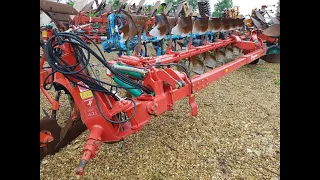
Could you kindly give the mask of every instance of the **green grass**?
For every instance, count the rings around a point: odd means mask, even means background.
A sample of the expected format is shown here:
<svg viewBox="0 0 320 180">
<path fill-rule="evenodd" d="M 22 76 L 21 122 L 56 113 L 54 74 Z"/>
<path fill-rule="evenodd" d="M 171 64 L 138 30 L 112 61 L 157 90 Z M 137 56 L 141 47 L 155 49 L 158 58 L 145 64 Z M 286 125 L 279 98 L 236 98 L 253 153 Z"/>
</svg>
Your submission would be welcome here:
<svg viewBox="0 0 320 180">
<path fill-rule="evenodd" d="M 256 70 L 264 72 L 268 72 L 267 71 L 265 68 L 257 67 Z"/>
<path fill-rule="evenodd" d="M 278 79 L 274 82 L 276 85 L 280 85 L 280 78 Z"/>
<path fill-rule="evenodd" d="M 268 72 L 274 74 L 279 74 L 279 73 L 272 71 L 265 69 L 267 68 L 257 67 L 256 70 L 263 72 Z"/>
</svg>

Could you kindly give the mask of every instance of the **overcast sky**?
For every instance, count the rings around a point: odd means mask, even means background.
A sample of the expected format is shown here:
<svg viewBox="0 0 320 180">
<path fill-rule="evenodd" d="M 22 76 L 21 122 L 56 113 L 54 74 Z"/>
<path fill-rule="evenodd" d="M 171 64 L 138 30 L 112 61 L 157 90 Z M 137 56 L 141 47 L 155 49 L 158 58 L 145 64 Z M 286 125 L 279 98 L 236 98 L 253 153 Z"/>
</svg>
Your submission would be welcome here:
<svg viewBox="0 0 320 180">
<path fill-rule="evenodd" d="M 235 6 L 239 6 L 240 14 L 246 15 L 251 13 L 251 10 L 255 8 L 261 8 L 261 5 L 276 5 L 279 0 L 233 0 L 233 5 Z M 209 0 L 212 13 L 214 10 L 214 4 L 217 3 L 218 0 Z M 146 0 L 146 3 L 151 4 L 156 2 L 158 0 Z M 140 0 L 132 0 L 132 3 L 136 3 L 136 4 L 140 2 Z M 271 9 L 275 12 L 275 8 L 269 8 Z M 61 2 L 66 2 L 66 0 L 61 0 Z M 86 0 L 89 2 L 92 0 Z M 131 2 L 131 0 L 128 0 L 128 2 Z M 164 2 L 164 0 L 161 0 L 161 2 Z M 101 2 L 101 0 L 97 0 L 100 2 Z"/>
</svg>

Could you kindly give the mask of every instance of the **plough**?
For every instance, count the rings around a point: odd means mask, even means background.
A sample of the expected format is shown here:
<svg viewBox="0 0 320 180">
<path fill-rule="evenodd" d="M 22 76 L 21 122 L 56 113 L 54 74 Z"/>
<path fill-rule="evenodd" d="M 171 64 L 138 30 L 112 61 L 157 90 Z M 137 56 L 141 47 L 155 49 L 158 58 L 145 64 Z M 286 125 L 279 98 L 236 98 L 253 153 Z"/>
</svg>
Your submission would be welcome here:
<svg viewBox="0 0 320 180">
<path fill-rule="evenodd" d="M 187 37 L 194 32 L 199 32 L 205 36 L 203 44 L 196 47 L 192 45 L 193 38 L 191 36 L 186 49 L 179 51 L 172 51 L 171 45 L 167 46 L 165 54 L 153 57 L 144 57 L 140 55 L 132 56 L 123 55 L 113 60 L 107 60 L 96 44 L 92 42 L 100 52 L 94 52 L 84 40 L 89 38 L 83 35 L 70 32 L 59 32 L 53 29 L 46 42 L 42 41 L 42 36 L 40 36 L 40 44 L 44 52 L 40 58 L 40 89 L 51 104 L 52 113 L 45 112 L 46 116 L 40 120 L 40 159 L 49 154 L 53 154 L 74 139 L 87 128 L 90 132 L 84 147 L 80 163 L 76 171 L 76 175 L 83 175 L 85 167 L 90 159 L 96 156 L 103 142 L 120 142 L 130 135 L 142 129 L 142 127 L 150 121 L 151 117 L 160 115 L 167 111 L 173 111 L 175 102 L 187 96 L 191 110 L 190 115 L 197 116 L 198 107 L 195 101 L 195 93 L 205 88 L 211 83 L 243 66 L 257 61 L 265 52 L 262 40 L 256 34 L 251 34 L 249 41 L 244 40 L 249 35 L 236 33 L 231 35 L 223 40 L 219 39 L 212 43 L 207 40 L 207 32 L 217 32 L 234 30 L 243 31 L 237 20 L 212 18 L 207 16 L 193 17 L 187 13 L 184 17 L 180 17 L 176 24 L 163 23 L 168 17 L 164 14 L 155 16 L 159 19 L 154 28 L 161 29 L 164 25 L 165 35 L 175 34 L 183 37 Z M 127 16 L 126 26 L 131 26 L 129 35 L 124 31 L 121 37 L 127 40 L 138 36 L 139 43 L 137 48 L 141 50 L 141 31 L 143 27 L 135 22 L 133 16 L 125 12 L 121 7 L 118 12 Z M 70 113 L 62 126 L 56 115 L 61 107 L 60 101 L 62 95 L 66 95 L 70 105 Z M 105 68 L 107 76 L 110 77 L 110 81 L 102 81 L 93 69 L 90 60 L 92 56 Z M 56 94 L 55 98 L 51 97 L 48 92 L 53 87 Z M 126 90 L 126 95 L 119 95 L 119 89 Z M 50 67 L 43 67 L 46 62 Z"/>
<path fill-rule="evenodd" d="M 97 43 L 101 43 L 106 37 L 106 23 L 107 19 L 106 18 L 110 10 L 110 6 L 105 7 L 105 3 L 103 2 L 99 5 L 97 4 L 98 7 L 95 11 L 91 10 L 92 4 L 93 6 L 94 1 L 91 2 L 83 7 L 80 7 L 79 11 L 73 7 L 69 5 L 64 4 L 51 1 L 44 0 L 40 0 L 40 9 L 53 21 L 55 26 L 61 31 L 72 31 L 77 33 L 84 34 L 90 38 L 90 40 L 86 39 L 82 39 L 89 43 L 93 40 Z M 48 23 L 43 26 L 46 28 L 40 28 L 43 34 L 49 33 L 53 27 L 53 25 Z M 98 14 L 100 17 L 91 17 L 92 14 Z"/>
<path fill-rule="evenodd" d="M 73 19 L 70 24 L 77 27 L 82 25 L 89 24 L 91 25 L 89 25 L 76 31 L 78 33 L 82 33 L 88 36 L 88 35 L 103 36 L 107 36 L 108 24 L 108 16 L 111 12 L 111 5 L 105 5 L 105 2 L 100 2 L 102 3 L 98 6 L 96 10 L 91 10 L 91 6 L 92 6 L 94 1 L 92 1 L 83 8 L 77 15 L 73 17 Z M 99 43 L 102 42 L 100 37 Z"/>
<path fill-rule="evenodd" d="M 95 34 L 99 32 L 105 32 L 107 36 L 102 44 L 104 51 L 110 53 L 108 52 L 118 51 L 120 56 L 125 52 L 126 55 L 130 55 L 136 49 L 138 42 L 138 36 L 136 36 L 131 40 L 126 43 L 122 41 L 120 29 L 124 26 L 123 22 L 125 22 L 126 15 L 123 15 L 123 13 L 117 13 L 117 11 L 111 9 L 111 5 L 107 5 L 103 11 L 104 13 L 99 16 L 95 17 L 89 17 L 88 14 L 92 11 L 87 11 L 81 12 L 73 18 L 73 24 L 77 26 L 82 25 L 88 23 L 96 23 L 100 27 L 106 27 L 107 31 L 99 30 L 96 29 L 93 33 Z M 150 26 L 154 26 L 156 22 L 156 18 L 155 15 L 157 11 L 161 1 L 157 1 L 154 6 L 152 11 L 144 6 L 141 5 L 146 1 L 141 0 L 137 7 L 135 4 L 130 6 L 130 4 L 125 3 L 127 8 L 123 10 L 130 14 L 134 13 L 134 14 L 139 16 L 140 19 L 144 18 L 142 33 L 141 40 L 144 46 L 145 46 L 144 50 L 141 50 L 140 55 L 144 56 L 148 56 L 146 50 L 146 43 L 152 43 L 157 55 L 165 54 L 165 48 L 163 48 L 164 41 L 169 41 L 170 37 L 166 34 L 162 41 L 153 36 L 149 34 L 148 30 Z M 182 14 L 186 14 L 186 8 L 183 8 L 181 3 L 181 5 L 175 12 L 175 18 L 171 17 L 171 24 L 177 22 L 178 11 L 184 10 L 185 12 Z M 83 28 L 77 31 L 83 33 L 87 35 L 92 34 L 91 31 L 85 30 L 87 29 L 92 30 L 92 26 L 88 26 L 85 28 Z M 172 41 L 176 44 L 177 40 L 181 40 L 185 38 L 177 34 L 172 36 Z M 169 11 L 172 6 L 172 2 L 167 5 L 163 3 L 165 6 L 163 13 L 167 15 Z M 213 41 L 213 33 L 208 31 L 208 37 L 210 41 Z M 193 33 L 193 38 L 195 39 L 200 37 L 201 35 L 197 33 Z M 136 16 L 132 16 L 134 23 L 138 24 Z M 187 42 L 181 43 L 180 41 L 179 45 L 186 46 Z M 194 41 L 193 45 L 199 44 L 200 38 L 198 41 Z M 129 31 L 128 27 L 121 30 L 125 31 Z M 201 4 L 206 2 L 199 2 L 199 8 Z M 202 11 L 205 10 L 206 6 L 200 10 Z M 187 2 L 182 5 L 187 6 Z"/>
<path fill-rule="evenodd" d="M 215 42 L 215 37 L 214 33 L 235 30 L 239 27 L 243 27 L 243 21 L 240 19 L 234 19 L 227 21 L 220 22 L 220 18 L 213 18 L 206 22 L 208 24 L 200 24 L 206 21 L 206 18 L 202 18 L 192 15 L 192 7 L 188 7 L 187 3 L 181 3 L 175 10 L 172 16 L 168 16 L 172 3 L 165 6 L 163 13 L 159 15 L 154 15 L 160 2 L 159 0 L 155 5 L 153 11 L 148 14 L 152 17 L 147 16 L 145 12 L 139 13 L 136 9 L 123 13 L 126 15 L 118 14 L 110 14 L 108 18 L 112 17 L 112 19 L 120 19 L 128 17 L 127 13 L 131 16 L 128 20 L 129 24 L 120 24 L 115 28 L 115 23 L 109 20 L 110 33 L 112 29 L 120 29 L 112 35 L 113 37 L 103 42 L 102 45 L 105 51 L 109 52 L 114 51 L 126 52 L 126 55 L 130 55 L 133 47 L 138 47 L 139 37 L 141 42 L 146 48 L 143 50 L 139 50 L 141 56 L 148 56 L 146 46 L 147 43 L 152 43 L 157 56 L 165 54 L 166 50 L 165 46 L 167 46 L 171 49 L 177 50 L 176 46 L 178 42 L 178 46 L 185 49 L 192 36 L 192 44 L 195 46 L 203 45 L 205 36 L 209 42 Z M 189 22 L 189 26 L 194 26 L 192 34 L 187 35 L 179 32 L 175 32 L 177 28 L 169 35 L 168 34 L 171 30 L 177 24 L 180 14 L 184 14 L 183 18 L 187 17 L 185 22 Z M 206 16 L 206 14 L 210 14 L 208 2 L 202 1 L 198 2 L 199 6 L 199 11 L 202 12 L 202 16 Z M 219 21 L 222 25 L 223 28 L 225 24 L 233 25 L 233 28 L 219 29 L 219 27 L 213 27 L 212 21 Z M 207 32 L 202 31 L 201 28 L 210 28 Z M 152 30 L 148 33 L 149 26 L 153 26 Z M 135 55 L 138 55 L 138 49 L 135 48 L 136 52 Z M 128 44 L 123 43 L 129 38 Z M 140 7 L 142 0 L 137 7 Z M 193 18 L 188 19 L 189 15 Z M 130 14 L 130 12 L 134 12 L 134 14 Z M 182 29 L 186 27 L 178 27 Z M 193 21 L 196 22 L 192 25 Z M 122 33 L 118 32 L 122 30 Z M 117 39 L 116 43 L 114 39 Z M 129 10 L 127 9 L 122 12 Z M 163 24 L 167 23 L 167 25 Z"/>
<path fill-rule="evenodd" d="M 266 9 L 271 6 L 262 5 L 261 9 L 253 9 L 249 20 L 248 18 L 245 22 L 246 26 L 253 29 L 251 33 L 255 34 L 265 42 L 268 47 L 268 48 L 266 53 L 267 54 L 260 58 L 271 63 L 279 63 L 280 61 L 280 4 L 278 1 L 276 8 L 276 17 L 271 16 L 269 13 L 273 11 Z M 271 23 L 267 23 L 266 18 L 265 20 L 265 15 L 267 15 L 270 20 Z M 276 5 L 270 5 L 274 7 Z"/>
</svg>

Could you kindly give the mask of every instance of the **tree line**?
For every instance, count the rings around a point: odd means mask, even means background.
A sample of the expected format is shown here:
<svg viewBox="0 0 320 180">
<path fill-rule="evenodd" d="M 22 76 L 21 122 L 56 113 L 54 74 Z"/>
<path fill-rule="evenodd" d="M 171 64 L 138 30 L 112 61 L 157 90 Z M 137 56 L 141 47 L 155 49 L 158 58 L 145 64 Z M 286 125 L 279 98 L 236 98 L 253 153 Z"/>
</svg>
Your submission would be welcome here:
<svg viewBox="0 0 320 180">
<path fill-rule="evenodd" d="M 233 7 L 233 3 L 232 0 L 217 0 L 217 1 L 214 5 L 214 9 L 212 13 L 212 17 L 220 17 L 222 14 L 224 9 L 227 8 L 231 8 Z M 121 1 L 119 0 L 106 0 L 107 4 L 112 4 L 112 9 L 117 9 L 121 3 Z M 172 9 L 173 9 L 178 6 L 178 4 L 182 1 L 180 0 L 165 0 L 166 4 L 171 3 L 173 4 Z M 188 3 L 190 7 L 191 5 L 194 10 L 198 8 L 198 5 L 197 0 L 188 0 Z M 74 5 L 75 0 L 68 0 L 67 3 L 68 4 L 72 6 Z M 159 13 L 163 11 L 162 6 L 159 6 L 158 11 Z M 154 4 L 154 3 L 149 5 L 151 6 L 152 9 Z M 212 0 L 208 0 L 210 1 Z"/>
</svg>

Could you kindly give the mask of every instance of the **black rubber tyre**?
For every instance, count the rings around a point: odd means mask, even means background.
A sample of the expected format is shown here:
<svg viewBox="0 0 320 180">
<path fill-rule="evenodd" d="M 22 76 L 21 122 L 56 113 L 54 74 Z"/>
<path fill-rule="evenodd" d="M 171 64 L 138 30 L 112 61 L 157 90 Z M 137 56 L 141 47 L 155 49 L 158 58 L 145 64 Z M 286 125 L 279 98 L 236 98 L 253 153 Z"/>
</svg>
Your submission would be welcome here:
<svg viewBox="0 0 320 180">
<path fill-rule="evenodd" d="M 273 43 L 267 42 L 266 42 L 267 47 L 269 47 L 276 44 Z"/>
<path fill-rule="evenodd" d="M 257 59 L 255 60 L 248 64 L 257 64 L 258 63 L 260 59 Z"/>
</svg>

